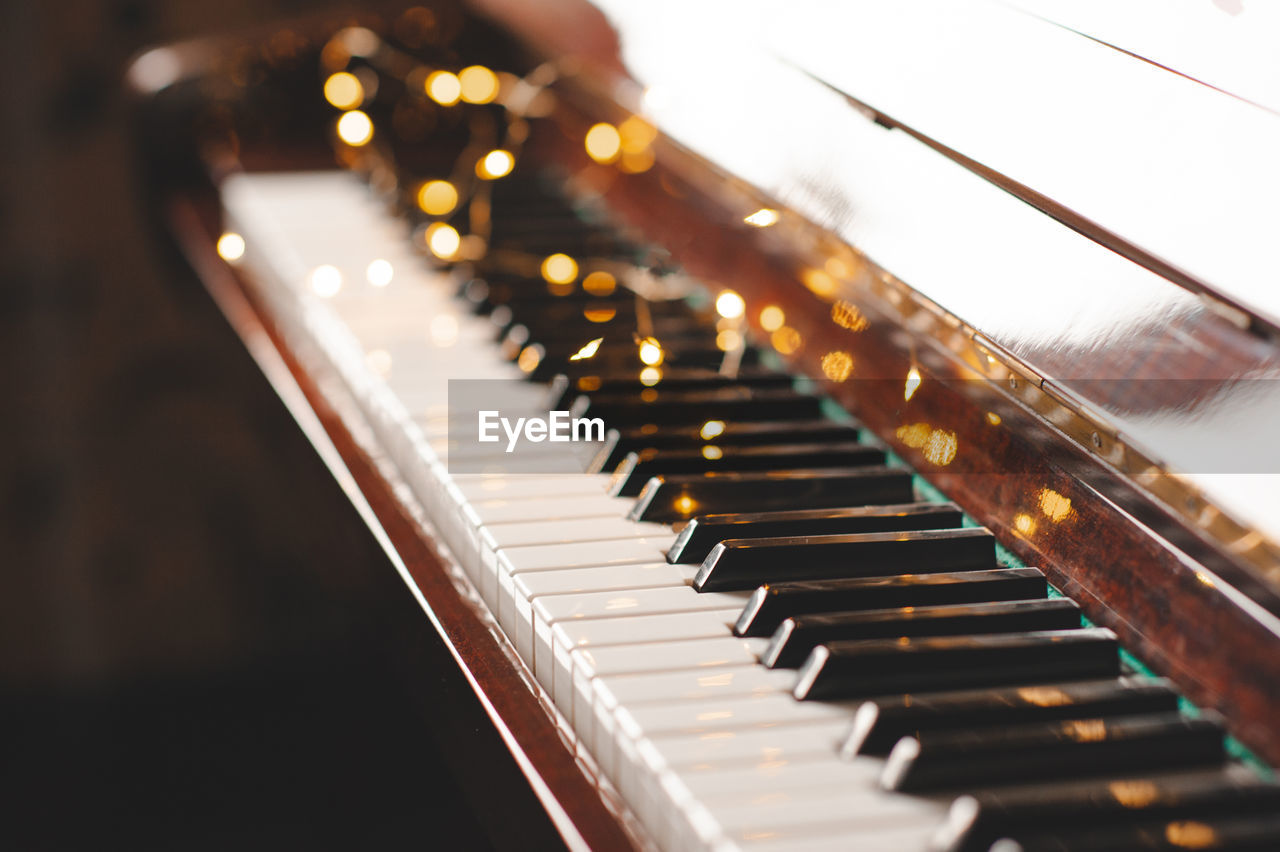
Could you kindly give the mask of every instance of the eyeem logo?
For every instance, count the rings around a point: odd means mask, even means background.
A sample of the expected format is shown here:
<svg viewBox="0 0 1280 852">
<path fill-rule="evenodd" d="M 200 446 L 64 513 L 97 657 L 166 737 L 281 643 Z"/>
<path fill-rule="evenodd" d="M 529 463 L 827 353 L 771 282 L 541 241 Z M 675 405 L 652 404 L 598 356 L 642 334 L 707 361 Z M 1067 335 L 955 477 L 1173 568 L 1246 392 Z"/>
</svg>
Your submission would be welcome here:
<svg viewBox="0 0 1280 852">
<path fill-rule="evenodd" d="M 495 443 L 501 440 L 500 430 L 507 438 L 506 453 L 513 453 L 521 437 L 532 443 L 552 442 L 603 441 L 605 433 L 604 421 L 600 418 L 574 418 L 569 411 L 558 410 L 549 412 L 549 418 L 529 417 L 516 418 L 514 425 L 510 419 L 502 417 L 497 410 L 479 410 L 478 415 L 478 428 L 477 441 L 484 443 Z"/>
</svg>

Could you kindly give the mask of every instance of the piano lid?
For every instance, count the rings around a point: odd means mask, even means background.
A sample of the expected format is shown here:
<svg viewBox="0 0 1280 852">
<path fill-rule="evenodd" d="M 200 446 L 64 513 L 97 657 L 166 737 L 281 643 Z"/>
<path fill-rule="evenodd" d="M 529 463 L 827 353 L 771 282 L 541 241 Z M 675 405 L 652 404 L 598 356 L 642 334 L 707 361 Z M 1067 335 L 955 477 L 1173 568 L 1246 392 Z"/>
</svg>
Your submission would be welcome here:
<svg viewBox="0 0 1280 852">
<path fill-rule="evenodd" d="M 628 75 L 615 94 L 654 121 L 667 137 L 727 174 L 726 191 L 754 196 L 846 243 L 885 272 L 970 326 L 1156 466 L 1183 477 L 1229 515 L 1280 543 L 1280 447 L 1272 436 L 1280 415 L 1280 354 L 1275 346 L 1280 318 L 1280 274 L 1270 255 L 1280 218 L 1280 116 L 1265 106 L 1267 88 L 1247 89 L 1202 63 L 1193 70 L 1220 88 L 1153 64 L 1167 57 L 1158 44 L 1130 44 L 1126 52 L 1020 9 L 987 0 L 876 0 L 847 3 L 704 2 L 593 0 L 616 32 L 617 44 L 599 45 Z"/>
</svg>

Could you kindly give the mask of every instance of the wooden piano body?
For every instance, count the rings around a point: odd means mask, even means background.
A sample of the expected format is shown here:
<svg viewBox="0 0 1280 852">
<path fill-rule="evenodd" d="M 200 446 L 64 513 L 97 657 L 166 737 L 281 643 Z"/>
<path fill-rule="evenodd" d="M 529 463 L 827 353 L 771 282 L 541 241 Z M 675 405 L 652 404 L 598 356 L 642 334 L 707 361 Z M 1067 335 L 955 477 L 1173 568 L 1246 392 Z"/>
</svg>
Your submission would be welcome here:
<svg viewBox="0 0 1280 852">
<path fill-rule="evenodd" d="M 1266 299 L 1280 175 L 1255 155 L 1280 139 L 1280 119 L 1263 94 L 1224 91 L 1030 13 L 981 3 L 774 7 L 554 2 L 546 8 L 492 0 L 476 4 L 515 39 L 486 43 L 473 20 L 432 6 L 436 29 L 461 26 L 458 48 L 425 46 L 457 61 L 534 68 L 538 56 L 555 61 L 554 108 L 531 124 L 521 158 L 556 165 L 692 276 L 743 295 L 752 338 L 807 375 L 1028 565 L 1035 565 L 1154 672 L 1172 679 L 1195 704 L 1222 712 L 1233 735 L 1266 762 L 1280 761 L 1280 538 L 1274 518 L 1275 444 L 1276 302 Z M 644 846 L 646 838 L 434 538 L 430 520 L 347 383 L 288 329 L 244 275 L 218 257 L 219 182 L 237 171 L 331 167 L 335 158 L 373 172 L 358 148 L 330 142 L 335 111 L 322 101 L 318 53 L 345 20 L 292 24 L 304 62 L 273 59 L 270 33 L 240 43 L 266 45 L 251 63 L 210 42 L 159 48 L 134 64 L 148 152 L 160 163 L 155 195 L 191 263 L 384 547 L 473 690 L 494 765 L 464 774 L 481 787 L 489 771 L 508 780 L 512 812 L 546 813 L 529 837 L 555 837 L 574 849 Z M 622 123 L 637 114 L 655 128 L 642 169 L 592 159 L 581 140 L 596 122 Z M 403 36 L 409 16 L 366 21 Z M 1000 44 L 1011 50 L 1002 61 L 966 61 Z M 1228 142 L 1238 153 L 1195 167 Z M 394 94 L 365 108 L 390 113 Z"/>
</svg>

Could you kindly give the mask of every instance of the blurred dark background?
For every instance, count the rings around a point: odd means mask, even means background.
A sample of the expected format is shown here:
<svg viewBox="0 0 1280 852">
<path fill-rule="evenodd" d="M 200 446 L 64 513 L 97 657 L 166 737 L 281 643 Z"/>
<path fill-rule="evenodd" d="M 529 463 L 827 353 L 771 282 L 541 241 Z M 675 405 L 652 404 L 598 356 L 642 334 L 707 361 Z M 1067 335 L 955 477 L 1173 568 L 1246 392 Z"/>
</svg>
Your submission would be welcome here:
<svg viewBox="0 0 1280 852">
<path fill-rule="evenodd" d="M 0 844 L 8 848 L 472 848 L 484 846 L 478 820 L 460 797 L 435 741 L 419 694 L 445 701 L 454 687 L 401 582 L 198 284 L 147 219 L 123 74 L 130 56 L 147 45 L 238 29 L 335 4 L 258 0 L 12 0 L 0 5 L 3 46 L 0 221 L 0 722 Z M 403 677 L 406 660 L 423 667 L 417 684 Z"/>
</svg>

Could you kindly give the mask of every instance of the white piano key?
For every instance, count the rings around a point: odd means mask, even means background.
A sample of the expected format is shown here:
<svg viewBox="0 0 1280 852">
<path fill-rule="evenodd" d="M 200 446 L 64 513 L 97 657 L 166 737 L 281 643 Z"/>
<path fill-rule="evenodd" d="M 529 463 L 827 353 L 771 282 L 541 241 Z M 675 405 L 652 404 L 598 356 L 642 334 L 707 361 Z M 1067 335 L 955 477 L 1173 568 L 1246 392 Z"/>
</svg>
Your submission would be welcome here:
<svg viewBox="0 0 1280 852">
<path fill-rule="evenodd" d="M 515 636 L 523 624 L 532 627 L 531 600 L 545 594 L 567 594 L 642 588 L 670 588 L 689 585 L 694 573 L 689 566 L 674 566 L 664 562 L 630 565 L 602 566 L 551 571 L 522 572 L 514 575 L 504 571 L 498 571 L 497 618 L 509 636 Z"/>
<path fill-rule="evenodd" d="M 937 821 L 930 802 L 882 793 L 876 787 L 880 763 L 838 761 L 832 744 L 847 729 L 849 707 L 791 700 L 794 672 L 765 670 L 754 661 L 763 640 L 734 639 L 728 626 L 742 606 L 744 595 L 696 595 L 687 585 L 697 567 L 666 565 L 665 553 L 675 537 L 668 527 L 625 521 L 631 501 L 606 496 L 610 476 L 514 472 L 546 460 L 516 461 L 457 441 L 474 424 L 448 413 L 448 379 L 522 377 L 493 345 L 494 326 L 454 299 L 457 279 L 429 268 L 407 248 L 407 233 L 350 174 L 312 175 L 242 176 L 228 181 L 227 216 L 247 236 L 246 266 L 262 279 L 264 295 L 279 311 L 290 335 L 303 335 L 323 353 L 358 400 L 376 435 L 517 646 L 517 650 L 573 722 L 582 740 L 664 848 L 744 850 L 907 849 L 920 847 Z M 542 410 L 547 389 L 515 381 L 503 408 Z M 307 278 L 315 267 L 327 263 L 340 269 L 343 284 L 331 298 L 318 297 Z M 391 285 L 379 289 L 364 279 L 373 258 L 387 259 L 396 271 Z M 456 463 L 474 461 L 505 474 L 451 473 L 449 457 Z"/>
<path fill-rule="evenodd" d="M 703 671 L 717 670 L 740 665 L 752 665 L 767 646 L 767 639 L 726 637 L 580 649 L 571 652 L 566 666 L 557 658 L 555 701 L 562 708 L 572 701 L 572 710 L 566 711 L 580 736 L 588 742 L 593 741 L 595 691 L 592 681 L 597 677 L 688 669 Z M 565 684 L 561 676 L 571 674 L 572 682 Z M 569 696 L 565 695 L 565 686 L 571 687 Z"/>
<path fill-rule="evenodd" d="M 546 547 L 549 552 L 558 548 L 547 546 L 576 547 L 595 544 L 600 552 L 612 552 L 612 543 L 621 540 L 647 541 L 657 536 L 664 536 L 665 547 L 669 547 L 675 538 L 664 526 L 650 523 L 641 524 L 620 516 L 554 521 L 491 524 L 483 526 L 479 533 L 479 563 L 481 576 L 480 591 L 483 598 L 491 603 L 496 599 L 498 566 L 496 555 L 500 550 L 528 552 L 531 546 Z M 646 561 L 658 561 L 662 555 L 651 555 Z M 571 567 L 551 561 L 548 567 Z M 602 561 L 588 564 L 607 564 Z"/>
<path fill-rule="evenodd" d="M 628 589 L 605 592 L 545 596 L 533 599 L 531 607 L 534 671 L 543 682 L 547 664 L 555 667 L 556 659 L 552 629 L 558 622 L 597 619 L 611 620 L 633 616 L 676 613 L 703 613 L 711 630 L 719 630 L 724 623 L 715 611 L 744 607 L 746 593 L 720 593 L 699 595 L 686 586 L 669 588 L 647 589 Z M 565 678 L 570 677 L 571 666 L 566 665 Z M 554 685 L 550 690 L 555 698 L 558 691 Z M 561 679 L 552 675 L 557 687 Z M 728 638 L 727 625 L 721 634 Z M 517 620 L 517 630 L 525 627 Z M 670 670 L 689 666 L 669 666 Z"/>
</svg>

